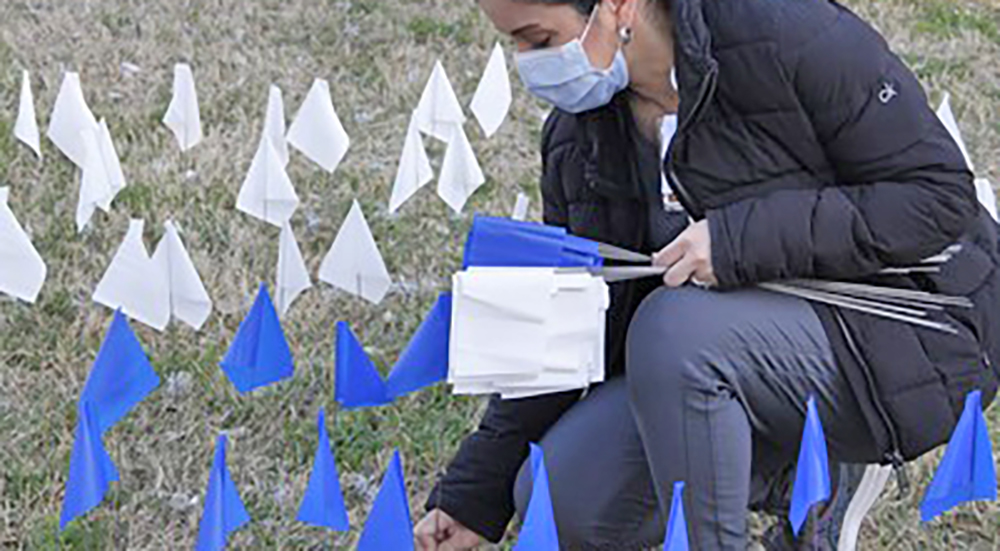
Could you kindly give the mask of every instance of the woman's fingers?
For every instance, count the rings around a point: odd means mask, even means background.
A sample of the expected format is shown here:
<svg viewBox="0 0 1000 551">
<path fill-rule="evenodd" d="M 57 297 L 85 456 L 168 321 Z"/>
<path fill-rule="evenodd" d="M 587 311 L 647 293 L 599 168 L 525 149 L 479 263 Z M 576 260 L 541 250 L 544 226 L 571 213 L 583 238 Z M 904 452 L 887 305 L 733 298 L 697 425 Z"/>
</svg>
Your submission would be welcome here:
<svg viewBox="0 0 1000 551">
<path fill-rule="evenodd" d="M 697 261 L 692 255 L 686 255 L 675 264 L 668 270 L 664 276 L 664 283 L 669 287 L 680 287 L 689 281 L 695 273 L 697 268 Z"/>
<path fill-rule="evenodd" d="M 679 238 L 672 242 L 659 252 L 654 255 L 653 260 L 653 264 L 657 266 L 667 267 L 671 267 L 682 259 L 687 249 L 687 243 L 684 239 L 683 234 Z"/>
</svg>

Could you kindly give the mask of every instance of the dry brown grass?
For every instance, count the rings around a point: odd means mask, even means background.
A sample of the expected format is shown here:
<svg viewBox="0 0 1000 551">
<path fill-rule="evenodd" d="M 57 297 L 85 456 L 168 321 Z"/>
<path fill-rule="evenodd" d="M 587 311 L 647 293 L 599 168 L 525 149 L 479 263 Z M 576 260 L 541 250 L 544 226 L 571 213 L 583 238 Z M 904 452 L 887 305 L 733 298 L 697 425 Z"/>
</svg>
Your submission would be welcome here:
<svg viewBox="0 0 1000 551">
<path fill-rule="evenodd" d="M 177 220 L 217 308 L 201 334 L 176 326 L 162 336 L 135 325 L 165 384 L 107 436 L 106 443 L 122 474 L 115 505 L 106 505 L 67 531 L 64 541 L 71 548 L 188 549 L 194 541 L 215 435 L 223 428 L 231 432 L 230 468 L 255 522 L 232 538 L 233 548 L 315 548 L 327 543 L 348 548 L 358 532 L 335 538 L 292 521 L 307 479 L 315 443 L 314 418 L 320 404 L 332 411 L 332 325 L 347 319 L 382 366 L 392 361 L 459 261 L 459 246 L 472 212 L 508 213 L 520 188 L 537 200 L 537 136 L 544 110 L 515 86 L 515 111 L 498 136 L 487 142 L 471 122 L 467 128 L 490 182 L 460 217 L 452 216 L 428 188 L 393 218 L 385 208 L 407 118 L 437 57 L 441 57 L 462 101 L 468 103 L 496 34 L 469 1 L 303 0 L 90 0 L 0 1 L 0 178 L 12 188 L 11 205 L 49 263 L 49 279 L 37 306 L 0 301 L 0 545 L 12 548 L 54 548 L 59 508 L 73 432 L 75 403 L 111 314 L 88 299 L 133 216 L 147 220 L 147 244 L 154 244 L 167 217 Z M 251 396 L 238 396 L 216 366 L 261 281 L 273 281 L 278 233 L 234 211 L 235 197 L 258 140 L 269 83 L 283 87 L 290 118 L 315 76 L 329 79 L 336 106 L 354 142 L 344 164 L 331 178 L 296 153 L 290 171 L 304 204 L 293 221 L 308 262 L 315 269 L 354 197 L 361 201 L 398 286 L 382 305 L 373 308 L 320 285 L 298 301 L 285 325 L 297 360 L 297 378 Z M 919 72 L 934 100 L 948 89 L 980 170 L 998 180 L 1000 44 L 977 23 L 997 21 L 997 12 L 974 7 L 954 25 L 947 16 L 951 4 L 938 0 L 887 0 L 851 3 L 876 23 Z M 453 399 L 439 388 L 379 410 L 336 415 L 333 435 L 353 524 L 360 527 L 393 446 L 402 449 L 413 507 L 417 511 L 436 471 L 477 419 L 479 400 Z M 76 236 L 73 225 L 77 180 L 66 160 L 47 142 L 43 164 L 11 139 L 21 68 L 31 69 L 43 130 L 64 70 L 79 70 L 91 110 L 109 121 L 130 184 L 109 216 L 98 214 L 90 231 Z M 885 499 L 865 530 L 866 549 L 998 549 L 998 507 L 975 505 L 924 527 L 917 522 L 917 495 L 905 500 Z M 167 103 L 173 63 L 188 60 L 194 67 L 208 139 L 182 157 L 160 120 Z M 934 461 L 920 462 L 920 480 L 926 480 Z"/>
</svg>

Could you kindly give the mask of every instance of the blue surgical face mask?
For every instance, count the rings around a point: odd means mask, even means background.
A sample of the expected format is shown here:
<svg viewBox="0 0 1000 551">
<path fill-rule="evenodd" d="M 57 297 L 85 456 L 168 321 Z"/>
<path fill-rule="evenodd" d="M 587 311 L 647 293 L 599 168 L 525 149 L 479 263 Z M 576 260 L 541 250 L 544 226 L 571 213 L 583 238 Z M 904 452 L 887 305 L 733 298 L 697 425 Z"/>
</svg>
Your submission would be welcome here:
<svg viewBox="0 0 1000 551">
<path fill-rule="evenodd" d="M 627 65 L 620 47 L 614 56 L 611 66 L 606 69 L 595 69 L 581 43 L 593 21 L 593 15 L 582 36 L 563 45 L 555 47 L 516 53 L 515 60 L 521 79 L 531 93 L 570 113 L 578 113 L 607 105 L 617 93 L 628 86 L 629 80 Z"/>
</svg>

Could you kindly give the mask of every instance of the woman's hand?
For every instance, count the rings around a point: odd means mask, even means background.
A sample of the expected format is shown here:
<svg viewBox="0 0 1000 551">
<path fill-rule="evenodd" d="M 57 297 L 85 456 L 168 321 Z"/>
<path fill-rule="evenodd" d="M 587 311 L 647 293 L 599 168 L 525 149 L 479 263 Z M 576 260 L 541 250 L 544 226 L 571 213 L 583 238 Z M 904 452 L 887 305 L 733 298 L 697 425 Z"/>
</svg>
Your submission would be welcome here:
<svg viewBox="0 0 1000 551">
<path fill-rule="evenodd" d="M 446 513 L 437 508 L 429 513 L 416 525 L 414 532 L 418 551 L 463 551 L 475 549 L 483 543 L 481 536 L 462 525 Z"/>
<path fill-rule="evenodd" d="M 703 285 L 713 286 L 718 283 L 715 277 L 712 264 L 711 239 L 707 220 L 702 220 L 691 225 L 672 242 L 662 250 L 653 256 L 653 265 L 669 268 L 664 277 L 664 283 L 670 287 L 678 287 L 690 281 Z"/>
</svg>

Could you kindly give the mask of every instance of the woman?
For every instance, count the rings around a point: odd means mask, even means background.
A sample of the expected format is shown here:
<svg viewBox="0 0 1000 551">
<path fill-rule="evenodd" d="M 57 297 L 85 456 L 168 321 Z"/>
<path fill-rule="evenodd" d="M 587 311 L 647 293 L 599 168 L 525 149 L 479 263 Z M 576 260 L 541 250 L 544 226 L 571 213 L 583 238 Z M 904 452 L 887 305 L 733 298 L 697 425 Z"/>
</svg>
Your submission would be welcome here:
<svg viewBox="0 0 1000 551">
<path fill-rule="evenodd" d="M 648 282 L 614 285 L 607 359 L 617 377 L 584 395 L 565 393 L 518 401 L 493 400 L 478 430 L 465 441 L 428 503 L 429 514 L 415 529 L 421 549 L 468 549 L 501 538 L 516 509 L 524 512 L 531 476 L 518 476 L 530 442 L 539 441 L 545 451 L 560 541 L 568 549 L 644 549 L 661 541 L 675 481 L 687 483 L 683 497 L 693 550 L 746 549 L 746 509 L 787 509 L 787 477 L 796 460 L 808 398 L 815 397 L 833 461 L 838 465 L 880 463 L 897 467 L 947 441 L 969 391 L 981 390 L 988 404 L 996 393 L 1000 355 L 999 281 L 996 226 L 977 202 L 972 178 L 956 145 L 930 110 L 920 85 L 875 31 L 844 8 L 826 0 L 478 0 L 483 11 L 518 43 L 517 66 L 527 88 L 556 107 L 545 127 L 543 143 L 544 220 L 579 235 L 652 254 L 667 270 L 662 287 Z M 753 288 L 758 283 L 797 278 L 844 280 L 970 297 L 975 306 L 930 316 L 957 329 L 951 334 L 852 310 L 835 308 Z M 782 524 L 772 534 L 772 548 L 834 548 L 843 511 L 857 481 L 856 468 L 833 468 L 834 496 L 814 514 L 797 541 Z M 878 275 L 885 268 L 912 265 L 957 243 L 962 247 L 937 274 Z M 668 193 L 673 192 L 686 214 L 672 213 Z M 661 195 L 661 172 L 670 190 Z"/>
</svg>

